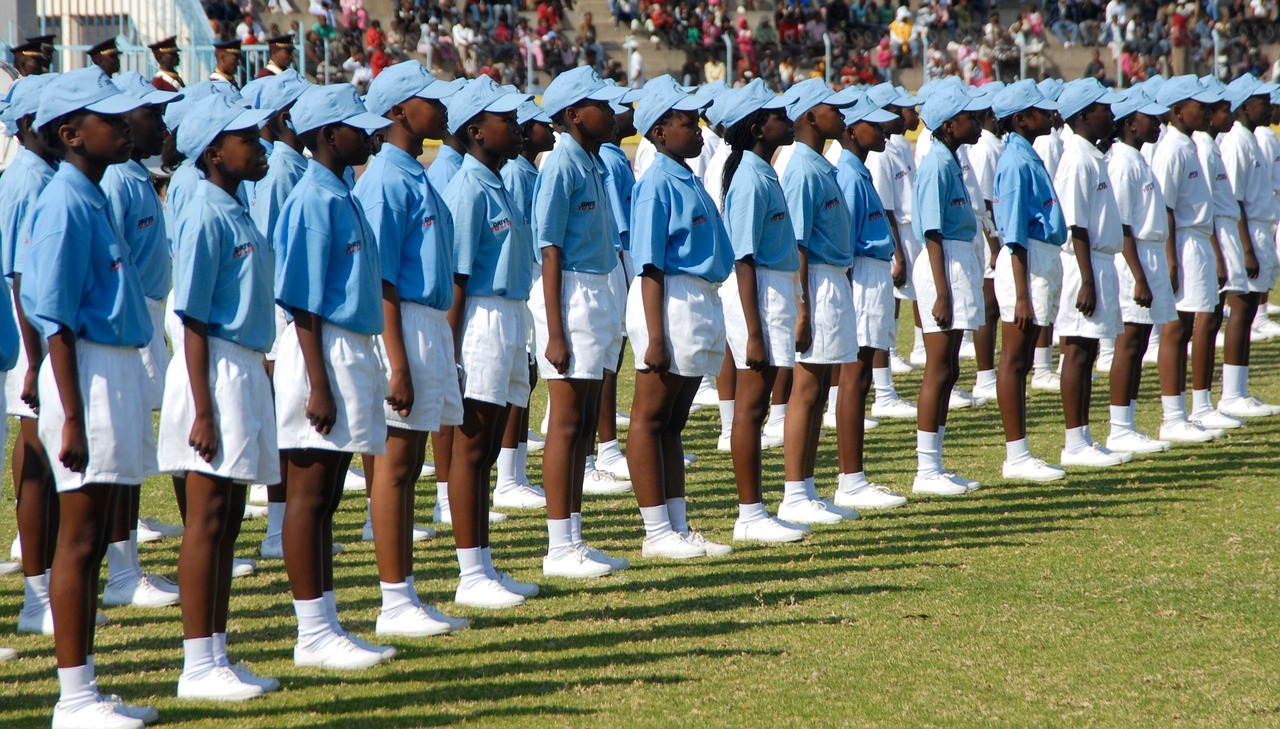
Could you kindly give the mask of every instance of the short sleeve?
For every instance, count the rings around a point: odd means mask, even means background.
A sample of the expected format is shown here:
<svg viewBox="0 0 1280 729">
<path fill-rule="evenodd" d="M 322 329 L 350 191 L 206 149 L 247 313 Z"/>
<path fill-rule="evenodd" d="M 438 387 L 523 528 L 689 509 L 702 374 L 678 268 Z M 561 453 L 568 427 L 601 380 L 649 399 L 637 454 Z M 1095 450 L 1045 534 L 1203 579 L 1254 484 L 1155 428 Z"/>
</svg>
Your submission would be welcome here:
<svg viewBox="0 0 1280 729">
<path fill-rule="evenodd" d="M 1112 188 L 1119 213 L 1120 222 L 1133 228 L 1138 226 L 1137 217 L 1144 207 L 1141 196 L 1140 181 L 1131 164 L 1108 164 L 1108 171 Z"/>
<path fill-rule="evenodd" d="M 75 244 L 83 239 L 70 232 L 90 224 L 78 224 L 66 205 L 37 205 L 33 214 L 31 242 L 28 254 L 33 262 L 27 285 L 22 287 L 26 312 L 46 338 L 55 335 L 62 326 L 75 331 L 82 298 L 87 281 L 90 263 L 90 253 L 85 245 Z M 29 293 L 34 294 L 34 299 L 26 299 Z"/>
<path fill-rule="evenodd" d="M 744 180 L 745 184 L 731 184 L 725 200 L 725 215 L 727 226 L 736 261 L 755 256 L 757 247 L 762 237 L 764 224 L 763 216 L 767 211 L 765 193 Z M 738 181 L 739 176 L 735 175 L 734 182 Z M 739 173 L 743 172 L 740 167 Z"/>
<path fill-rule="evenodd" d="M 408 215 L 390 200 L 385 186 L 380 180 L 370 179 L 371 184 L 366 187 L 358 183 L 355 192 L 378 246 L 382 279 L 393 284 L 398 283 L 404 242 L 406 236 Z"/>
<path fill-rule="evenodd" d="M 636 274 L 641 274 L 648 265 L 660 271 L 665 270 L 667 240 L 671 216 L 670 204 L 660 198 L 658 186 L 644 178 L 636 187 L 632 207 L 631 253 L 635 267 Z"/>
<path fill-rule="evenodd" d="M 533 210 L 535 242 L 539 249 L 552 246 L 561 247 L 568 227 L 569 217 L 569 202 L 576 191 L 572 178 L 561 165 L 544 165 L 535 185 Z"/>
<path fill-rule="evenodd" d="M 1229 143 L 1220 145 L 1221 159 L 1225 174 L 1232 190 L 1234 199 L 1239 202 L 1243 202 L 1248 183 L 1247 168 L 1247 162 L 1238 143 Z"/>
<path fill-rule="evenodd" d="M 1168 206 L 1175 207 L 1177 202 L 1179 187 L 1182 177 L 1182 172 L 1179 158 L 1170 151 L 1167 146 L 1158 145 L 1152 157 L 1151 164 L 1153 176 Z"/>
<path fill-rule="evenodd" d="M 916 184 L 913 203 L 913 216 L 921 232 L 943 231 L 943 214 L 947 202 L 944 198 L 946 193 L 943 187 L 945 171 L 926 160 L 926 164 L 920 169 Z"/>
<path fill-rule="evenodd" d="M 871 152 L 867 158 L 867 166 L 870 171 L 873 185 L 881 199 L 882 207 L 888 212 L 893 212 L 897 209 L 893 183 L 893 172 L 891 166 L 891 160 L 888 153 L 879 153 Z"/>
<path fill-rule="evenodd" d="M 798 161 L 793 158 L 787 169 L 788 173 L 783 175 L 782 186 L 788 209 L 788 213 L 797 243 L 801 247 L 807 247 L 815 223 L 817 202 L 812 177 L 806 173 L 804 163 Z"/>
<path fill-rule="evenodd" d="M 277 263 L 275 288 L 277 303 L 288 309 L 297 309 L 316 314 L 322 314 L 331 235 L 329 230 L 307 225 L 304 220 L 332 220 L 327 211 L 301 204 L 291 205 L 300 196 L 291 196 L 282 212 L 276 232 L 276 245 Z"/>
<path fill-rule="evenodd" d="M 1010 168 L 998 170 L 994 176 L 993 185 L 995 222 L 1001 238 L 1007 246 L 1027 247 L 1029 239 L 1029 219 L 1027 213 L 1032 183 L 1025 165 L 1017 165 Z"/>
<path fill-rule="evenodd" d="M 1060 162 L 1054 182 L 1058 195 L 1066 225 L 1088 229 L 1090 220 L 1090 194 L 1097 185 L 1091 185 L 1086 175 L 1087 170 L 1079 163 L 1074 155 L 1065 155 Z"/>
<path fill-rule="evenodd" d="M 478 191 L 472 191 L 464 182 L 463 175 L 468 173 L 460 173 L 451 182 L 444 194 L 445 207 L 456 213 L 452 220 L 452 239 L 454 251 L 456 274 L 471 276 L 474 269 L 476 256 L 488 222 L 487 206 Z"/>
<path fill-rule="evenodd" d="M 221 244 L 225 234 L 214 221 L 205 221 L 198 211 L 204 206 L 191 206 L 193 214 L 183 216 L 179 221 L 177 256 L 174 273 L 174 310 L 178 315 L 208 324 L 210 319 L 217 275 L 221 262 Z"/>
</svg>

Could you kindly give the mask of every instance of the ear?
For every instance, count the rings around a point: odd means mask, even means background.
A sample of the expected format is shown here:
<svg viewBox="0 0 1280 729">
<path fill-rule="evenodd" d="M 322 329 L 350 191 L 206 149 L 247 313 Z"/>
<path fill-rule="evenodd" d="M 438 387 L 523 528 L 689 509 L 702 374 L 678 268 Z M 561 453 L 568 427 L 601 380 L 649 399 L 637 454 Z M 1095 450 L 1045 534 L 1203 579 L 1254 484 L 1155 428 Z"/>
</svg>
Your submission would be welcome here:
<svg viewBox="0 0 1280 729">
<path fill-rule="evenodd" d="M 77 147 L 82 146 L 83 141 L 79 135 L 79 128 L 69 123 L 60 126 L 57 131 L 57 135 L 64 146 L 69 147 Z"/>
</svg>

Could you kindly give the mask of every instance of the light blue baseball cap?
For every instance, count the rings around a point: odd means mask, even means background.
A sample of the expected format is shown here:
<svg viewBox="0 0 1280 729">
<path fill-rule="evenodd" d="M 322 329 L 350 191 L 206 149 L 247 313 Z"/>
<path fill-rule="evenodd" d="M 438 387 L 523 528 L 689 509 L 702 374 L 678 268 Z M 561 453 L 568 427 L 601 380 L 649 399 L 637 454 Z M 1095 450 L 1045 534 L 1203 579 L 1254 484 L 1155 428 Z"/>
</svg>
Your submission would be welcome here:
<svg viewBox="0 0 1280 729">
<path fill-rule="evenodd" d="M 119 115 L 145 105 L 144 101 L 134 96 L 122 93 L 102 70 L 95 65 L 62 74 L 47 83 L 41 92 L 34 125 L 36 129 L 68 114 L 82 110 L 105 115 Z"/>
<path fill-rule="evenodd" d="M 242 98 L 238 90 L 230 84 L 222 81 L 202 81 L 184 89 L 182 98 L 170 103 L 166 108 L 164 116 L 164 121 L 169 130 L 174 130 L 178 128 L 188 109 L 197 101 L 214 94 L 228 96 L 234 101 L 238 101 Z"/>
<path fill-rule="evenodd" d="M 244 100 L 254 108 L 270 110 L 274 113 L 281 111 L 296 101 L 307 88 L 313 85 L 295 70 L 290 68 L 279 73 L 254 80 L 245 86 L 241 93 Z"/>
<path fill-rule="evenodd" d="M 887 82 L 873 86 L 866 92 L 866 96 L 879 107 L 892 106 L 902 107 L 915 106 L 917 102 L 916 98 L 901 87 Z"/>
<path fill-rule="evenodd" d="M 486 111 L 497 114 L 516 112 L 524 103 L 532 100 L 532 96 L 518 93 L 512 93 L 495 82 L 488 76 L 483 75 L 468 81 L 462 91 L 450 97 L 447 104 L 448 120 L 448 132 L 455 134 L 472 119 L 479 114 Z"/>
<path fill-rule="evenodd" d="M 782 96 L 785 101 L 789 118 L 794 121 L 819 104 L 827 104 L 834 107 L 841 108 L 851 105 L 855 99 L 848 94 L 837 94 L 822 78 L 810 78 L 793 85 Z"/>
<path fill-rule="evenodd" d="M 385 116 L 393 106 L 415 97 L 427 99 L 443 100 L 460 91 L 467 83 L 465 79 L 446 81 L 436 78 L 425 65 L 415 60 L 407 60 L 393 65 L 385 69 L 370 83 L 365 102 L 370 112 L 379 116 Z"/>
<path fill-rule="evenodd" d="M 1162 105 L 1168 106 L 1188 100 L 1193 100 L 1203 103 L 1212 104 L 1223 99 L 1222 94 L 1205 87 L 1195 75 L 1187 74 L 1171 78 L 1161 84 L 1155 96 L 1155 100 Z"/>
<path fill-rule="evenodd" d="M 1057 101 L 1062 119 L 1068 119 L 1095 103 L 1110 105 L 1123 99 L 1121 95 L 1111 91 L 1100 83 L 1096 78 L 1081 78 L 1067 83 Z"/>
<path fill-rule="evenodd" d="M 985 99 L 976 99 L 971 96 L 958 84 L 931 92 L 921 108 L 920 115 L 921 120 L 929 130 L 936 130 L 945 122 L 963 112 L 975 112 L 990 108 L 990 102 Z"/>
<path fill-rule="evenodd" d="M 1219 91 L 1226 100 L 1230 102 L 1231 110 L 1235 111 L 1252 96 L 1265 96 L 1269 101 L 1272 94 L 1280 87 L 1275 84 L 1263 82 L 1251 74 L 1246 74 L 1234 80 Z"/>
<path fill-rule="evenodd" d="M 719 80 L 699 86 L 694 92 L 694 96 L 700 99 L 707 99 L 712 102 L 731 89 L 723 80 Z"/>
<path fill-rule="evenodd" d="M 746 118 L 757 111 L 764 109 L 782 109 L 787 107 L 786 98 L 776 95 L 761 79 L 757 78 L 744 86 L 727 92 L 712 106 L 719 118 L 719 123 L 726 127 L 730 127 Z"/>
<path fill-rule="evenodd" d="M 545 90 L 542 99 L 542 107 L 549 116 L 553 117 L 565 109 L 584 100 L 605 101 L 615 105 L 628 89 L 606 83 L 591 66 L 580 66 L 556 76 Z"/>
<path fill-rule="evenodd" d="M 646 94 L 646 89 L 627 87 L 620 86 L 613 78 L 604 79 L 606 84 L 623 89 L 622 95 L 617 99 L 611 102 L 614 107 L 615 112 L 619 113 L 626 110 L 625 108 L 620 110 L 617 107 L 621 106 L 625 107 L 638 102 Z"/>
<path fill-rule="evenodd" d="M 228 96 L 213 94 L 199 100 L 192 104 L 176 137 L 176 149 L 190 160 L 198 157 L 221 133 L 259 127 L 275 113 L 272 109 L 258 109 L 250 106 L 242 100 L 234 100 Z"/>
<path fill-rule="evenodd" d="M 1038 83 L 1037 87 L 1041 94 L 1047 99 L 1054 101 L 1058 99 L 1065 85 L 1061 79 L 1055 78 L 1046 78 Z"/>
<path fill-rule="evenodd" d="M 990 100 L 1001 90 L 1007 85 L 1003 82 L 999 81 L 992 81 L 979 86 L 970 86 L 966 87 L 966 91 L 975 98 L 980 98 Z"/>
<path fill-rule="evenodd" d="M 1141 87 L 1133 87 L 1121 93 L 1123 98 L 1119 101 L 1111 104 L 1114 117 L 1118 120 L 1123 119 L 1135 113 L 1142 113 L 1146 115 L 1155 117 L 1167 113 L 1170 109 L 1151 100 Z"/>
<path fill-rule="evenodd" d="M 136 71 L 128 71 L 117 75 L 112 82 L 123 92 L 141 99 L 148 105 L 158 105 L 170 103 L 183 97 L 180 92 L 171 92 L 158 89 L 146 78 Z"/>
<path fill-rule="evenodd" d="M 61 74 L 55 73 L 49 73 L 19 78 L 10 88 L 6 100 L 7 106 L 0 114 L 0 123 L 4 124 L 11 136 L 17 134 L 17 120 L 27 116 L 37 113 L 42 92 L 45 86 Z"/>
<path fill-rule="evenodd" d="M 700 111 L 711 104 L 711 99 L 700 99 L 688 93 L 685 88 L 668 75 L 664 75 L 650 81 L 645 85 L 645 96 L 636 105 L 634 123 L 638 133 L 644 136 L 660 118 L 670 110 L 685 111 Z"/>
<path fill-rule="evenodd" d="M 964 85 L 961 79 L 955 76 L 949 76 L 939 79 L 935 79 L 924 83 L 916 93 L 916 97 L 919 103 L 923 104 L 930 96 L 942 90 L 950 88 L 955 88 L 963 90 Z"/>
<path fill-rule="evenodd" d="M 312 85 L 301 94 L 291 111 L 291 118 L 297 133 L 302 134 L 329 125 L 339 123 L 369 131 L 384 128 L 392 122 L 384 117 L 370 113 L 362 102 L 355 87 L 349 84 L 335 84 L 330 86 Z"/>
<path fill-rule="evenodd" d="M 885 123 L 900 117 L 896 114 L 884 110 L 867 94 L 856 91 L 849 95 L 854 97 L 851 104 L 840 109 L 847 127 L 859 122 L 878 123 Z"/>
<path fill-rule="evenodd" d="M 1045 97 L 1035 82 L 1030 79 L 1022 79 L 1002 88 L 993 95 L 991 99 L 992 110 L 997 119 L 1002 119 L 1030 108 L 1036 108 L 1048 111 L 1055 111 L 1059 109 L 1059 104 Z"/>
<path fill-rule="evenodd" d="M 548 124 L 552 123 L 551 119 L 536 102 L 532 100 L 528 100 L 520 105 L 517 111 L 517 123 L 523 125 L 531 121 Z"/>
</svg>

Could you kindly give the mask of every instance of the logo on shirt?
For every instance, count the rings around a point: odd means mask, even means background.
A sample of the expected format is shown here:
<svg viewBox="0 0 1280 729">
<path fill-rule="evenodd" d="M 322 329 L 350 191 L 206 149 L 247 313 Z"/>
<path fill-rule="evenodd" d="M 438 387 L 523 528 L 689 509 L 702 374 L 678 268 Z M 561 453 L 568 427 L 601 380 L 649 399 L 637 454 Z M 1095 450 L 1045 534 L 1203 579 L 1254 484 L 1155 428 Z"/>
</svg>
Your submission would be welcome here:
<svg viewBox="0 0 1280 729">
<path fill-rule="evenodd" d="M 578 212 L 587 212 L 594 211 L 596 207 L 596 201 L 582 201 L 578 206 Z"/>
<path fill-rule="evenodd" d="M 362 241 L 354 241 L 347 244 L 344 249 L 345 253 L 352 256 L 362 250 L 363 246 Z"/>
<path fill-rule="evenodd" d="M 708 216 L 699 214 L 693 218 L 691 224 L 695 226 L 705 224 L 708 220 Z"/>
<path fill-rule="evenodd" d="M 257 249 L 253 243 L 243 243 L 234 247 L 231 254 L 233 259 L 239 259 L 249 255 Z"/>
<path fill-rule="evenodd" d="M 894 174 L 894 179 L 896 180 L 904 178 L 908 175 L 908 170 L 900 170 Z"/>
<path fill-rule="evenodd" d="M 437 219 L 435 215 L 429 215 L 423 219 L 422 224 L 422 228 L 425 229 L 429 228 L 435 225 Z"/>
<path fill-rule="evenodd" d="M 109 265 L 109 270 L 114 273 L 119 271 L 122 267 L 122 258 L 113 258 Z"/>
<path fill-rule="evenodd" d="M 868 216 L 868 221 L 876 221 L 884 218 L 885 217 L 883 212 L 879 210 L 873 210 Z"/>
<path fill-rule="evenodd" d="M 1143 193 L 1146 194 L 1153 193 L 1155 189 L 1155 184 L 1153 183 L 1149 182 L 1144 184 L 1143 189 Z"/>
<path fill-rule="evenodd" d="M 1044 202 L 1043 207 L 1046 210 L 1051 210 L 1058 202 L 1056 198 L 1049 198 Z"/>
<path fill-rule="evenodd" d="M 1109 186 L 1106 181 L 1100 181 L 1096 189 L 1099 191 L 1107 190 Z"/>
<path fill-rule="evenodd" d="M 1195 170 L 1191 170 L 1188 175 L 1188 179 L 1199 179 L 1199 172 Z"/>
<path fill-rule="evenodd" d="M 147 217 L 140 219 L 137 224 L 137 230 L 142 230 L 150 227 L 154 225 L 155 221 L 154 216 L 147 216 Z"/>
<path fill-rule="evenodd" d="M 510 218 L 504 218 L 491 224 L 491 233 L 497 234 L 510 228 L 512 224 Z"/>
<path fill-rule="evenodd" d="M 1227 180 L 1227 175 L 1223 172 L 1224 173 L 1217 173 L 1215 176 L 1215 182 L 1221 182 Z"/>
<path fill-rule="evenodd" d="M 969 205 L 968 197 L 962 197 L 960 198 L 953 198 L 950 202 L 950 207 L 965 207 Z"/>
<path fill-rule="evenodd" d="M 831 210 L 836 208 L 840 206 L 840 199 L 841 198 L 837 197 L 827 201 L 823 205 L 823 210 Z"/>
<path fill-rule="evenodd" d="M 770 222 L 778 222 L 785 221 L 787 216 L 786 211 L 780 211 L 770 216 Z"/>
</svg>

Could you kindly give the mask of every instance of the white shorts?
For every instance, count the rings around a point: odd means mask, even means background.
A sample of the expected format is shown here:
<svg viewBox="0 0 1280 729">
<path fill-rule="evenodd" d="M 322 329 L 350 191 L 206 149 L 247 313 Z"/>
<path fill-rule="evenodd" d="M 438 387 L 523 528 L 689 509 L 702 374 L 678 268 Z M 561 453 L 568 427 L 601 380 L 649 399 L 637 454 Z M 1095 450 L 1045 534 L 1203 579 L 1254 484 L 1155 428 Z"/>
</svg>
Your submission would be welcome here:
<svg viewBox="0 0 1280 729">
<path fill-rule="evenodd" d="M 621 251 L 621 263 L 624 275 L 624 280 L 630 285 L 638 274 L 635 270 L 634 263 L 631 251 L 625 249 Z"/>
<path fill-rule="evenodd" d="M 757 304 L 769 366 L 781 368 L 793 368 L 795 363 L 795 331 L 800 293 L 797 271 L 780 271 L 756 266 L 755 270 L 757 287 Z M 737 369 L 747 369 L 746 352 L 748 333 L 735 270 L 720 290 L 727 342 Z"/>
<path fill-rule="evenodd" d="M 1151 308 L 1140 307 L 1133 300 L 1135 282 L 1127 262 L 1121 253 L 1115 254 L 1114 263 L 1117 273 L 1119 288 L 1119 303 L 1123 322 L 1158 326 L 1178 318 L 1169 275 L 1164 241 L 1137 241 L 1137 254 L 1153 296 Z"/>
<path fill-rule="evenodd" d="M 504 406 L 509 404 L 523 408 L 528 406 L 530 392 L 529 370 L 526 348 L 529 312 L 525 301 L 508 299 L 497 296 L 469 296 L 466 301 L 462 324 L 461 363 L 464 398 Z"/>
<path fill-rule="evenodd" d="M 58 456 L 62 451 L 65 416 L 50 358 L 46 357 L 39 374 L 39 392 L 41 407 L 38 422 L 39 437 L 48 454 L 58 492 L 73 491 L 90 484 L 140 485 L 144 479 L 157 473 L 155 430 L 149 405 L 139 394 L 146 391 L 148 381 L 139 348 L 102 345 L 81 339 L 76 341 L 76 355 L 89 457 L 85 473 L 77 473 L 65 468 Z"/>
<path fill-rule="evenodd" d="M 372 336 L 354 333 L 325 321 L 321 329 L 325 365 L 337 411 L 336 420 L 329 435 L 322 434 L 313 427 L 305 412 L 311 388 L 295 325 L 290 323 L 281 339 L 274 374 L 276 416 L 280 450 L 314 449 L 378 455 L 386 453 L 387 424 L 383 409 L 387 381 L 378 358 Z"/>
<path fill-rule="evenodd" d="M 895 344 L 896 334 L 896 322 L 894 314 L 894 288 L 892 278 L 892 262 L 861 256 L 855 258 L 852 268 L 851 279 L 852 302 L 856 318 L 857 341 L 860 347 L 881 350 L 887 350 Z"/>
<path fill-rule="evenodd" d="M 1206 230 L 1184 229 L 1176 231 L 1176 240 L 1180 271 L 1180 286 L 1175 295 L 1176 311 L 1191 313 L 1210 313 L 1216 310 L 1219 299 L 1215 256 Z"/>
<path fill-rule="evenodd" d="M 1061 248 L 1038 240 L 1030 240 L 1027 249 L 1027 265 L 1029 281 L 1029 291 L 1035 324 L 1042 327 L 1053 325 L 1059 309 L 1059 300 L 1063 283 L 1063 262 L 1060 256 Z M 997 259 L 994 283 L 1001 321 L 1011 323 L 1015 322 L 1016 288 L 1012 268 L 1012 253 L 1008 246 L 1002 246 Z"/>
<path fill-rule="evenodd" d="M 625 264 L 620 261 L 608 275 L 608 286 L 614 300 L 615 307 L 620 313 L 621 332 L 623 337 L 627 336 L 626 321 L 627 293 L 631 279 L 627 272 Z"/>
<path fill-rule="evenodd" d="M 810 350 L 797 354 L 797 361 L 808 364 L 840 364 L 857 361 L 859 346 L 857 325 L 848 268 L 812 263 L 808 267 L 812 338 Z"/>
<path fill-rule="evenodd" d="M 594 274 L 563 270 L 561 284 L 561 314 L 569 349 L 569 368 L 562 375 L 544 358 L 549 338 L 544 291 L 541 278 L 534 281 L 529 304 L 535 335 L 535 353 L 540 374 L 545 379 L 574 379 L 601 380 L 606 371 L 615 372 L 623 342 L 622 312 L 618 308 L 616 294 L 610 283 L 610 274 Z"/>
<path fill-rule="evenodd" d="M 922 252 L 922 246 L 916 239 L 912 228 L 909 222 L 904 224 L 900 221 L 898 229 L 901 237 L 901 245 L 906 273 L 905 281 L 901 288 L 895 287 L 893 293 L 897 299 L 916 301 L 916 294 L 912 274 L 916 260 Z"/>
<path fill-rule="evenodd" d="M 286 313 L 283 307 L 276 305 L 274 308 L 275 335 L 272 348 L 265 356 L 267 361 L 275 361 L 277 357 L 279 347 L 285 331 L 289 323 Z"/>
<path fill-rule="evenodd" d="M 148 396 L 152 411 L 158 411 L 163 403 L 165 390 L 165 379 L 170 359 L 170 352 L 165 338 L 166 300 L 158 300 L 146 298 L 146 304 L 153 327 L 153 335 L 149 344 L 141 349 L 144 365 L 150 385 Z"/>
<path fill-rule="evenodd" d="M 1258 221 L 1249 223 L 1249 230 L 1255 253 L 1259 266 L 1259 275 L 1253 280 L 1244 275 L 1248 292 L 1266 292 L 1272 290 L 1276 281 L 1277 275 L 1280 271 L 1280 263 L 1277 259 L 1277 253 L 1275 248 L 1272 244 L 1275 238 L 1276 223 L 1272 222 Z"/>
<path fill-rule="evenodd" d="M 931 312 L 938 298 L 930 265 L 928 248 L 924 246 L 911 272 L 921 316 L 922 328 L 925 333 L 935 333 L 943 331 L 975 331 L 985 323 L 985 305 L 982 287 L 982 263 L 972 241 L 943 240 L 943 251 L 946 258 L 946 270 L 951 290 L 952 306 L 952 325 L 949 330 L 940 329 Z"/>
<path fill-rule="evenodd" d="M 1062 264 L 1063 278 L 1057 315 L 1054 324 L 1056 335 L 1063 337 L 1080 337 L 1092 339 L 1116 338 L 1123 329 L 1119 309 L 1119 290 L 1118 277 L 1114 261 L 1114 254 L 1091 251 L 1091 258 L 1096 296 L 1094 314 L 1085 317 L 1076 307 L 1076 301 L 1082 287 L 1082 276 L 1073 251 L 1062 249 L 1060 255 Z"/>
<path fill-rule="evenodd" d="M 174 474 L 195 472 L 240 483 L 276 484 L 280 482 L 279 454 L 274 410 L 263 405 L 271 400 L 271 384 L 263 365 L 263 354 L 222 338 L 208 337 L 208 345 L 210 386 L 219 440 L 218 450 L 211 462 L 206 462 L 189 443 L 190 432 L 195 419 L 195 407 L 185 356 L 174 358 L 168 368 L 163 406 L 160 413 L 158 456 L 160 472 Z"/>
<path fill-rule="evenodd" d="M 664 276 L 665 303 L 663 309 L 664 332 L 670 361 L 670 373 L 686 377 L 701 377 L 717 374 L 723 360 L 726 343 L 724 317 L 716 285 L 696 276 L 681 274 Z M 636 370 L 646 370 L 644 359 L 649 344 L 647 321 L 642 295 L 643 278 L 633 282 L 628 298 L 628 329 Z"/>
<path fill-rule="evenodd" d="M 163 324 L 163 332 L 172 345 L 172 351 L 176 355 L 184 344 L 185 328 L 182 319 L 177 314 L 175 308 L 175 293 L 172 289 L 165 301 Z"/>
<path fill-rule="evenodd" d="M 1219 288 L 1220 293 L 1242 293 L 1248 290 L 1248 278 L 1245 266 L 1242 243 L 1240 239 L 1238 228 L 1238 220 L 1224 217 L 1214 217 L 1216 236 L 1223 255 L 1227 273 L 1227 282 Z M 1259 259 L 1260 265 L 1263 259 Z"/>
<path fill-rule="evenodd" d="M 414 394 L 414 404 L 408 416 L 402 416 L 383 400 L 383 408 L 388 427 L 424 432 L 437 432 L 442 425 L 459 425 L 462 421 L 462 405 L 454 353 L 454 340 L 445 312 L 415 303 L 402 301 L 400 306 L 402 332 Z M 374 338 L 383 371 L 390 377 L 391 367 L 382 335 Z"/>
<path fill-rule="evenodd" d="M 16 364 L 12 370 L 7 373 L 4 390 L 6 405 L 5 411 L 7 415 L 31 419 L 36 419 L 37 415 L 22 399 L 21 395 L 24 384 L 25 377 L 29 367 L 26 353 L 25 344 L 20 338 Z M 47 342 L 41 337 L 40 344 L 42 352 L 47 353 Z M 42 362 L 38 362 L 30 367 L 38 373 Z M 14 315 L 16 320 L 16 309 Z"/>
<path fill-rule="evenodd" d="M 985 232 L 985 227 L 987 223 L 986 215 L 984 212 L 984 217 L 980 218 L 979 232 L 975 239 L 975 244 L 978 249 L 978 254 L 983 265 L 983 276 L 984 280 L 994 280 L 995 276 L 995 268 L 992 260 L 991 253 L 987 245 L 987 240 Z M 992 237 L 998 239 L 996 233 L 992 232 Z M 997 258 L 998 260 L 999 251 L 997 251 Z M 1000 246 L 1001 250 L 1005 246 Z M 994 232 L 994 223 L 992 229 Z"/>
</svg>

